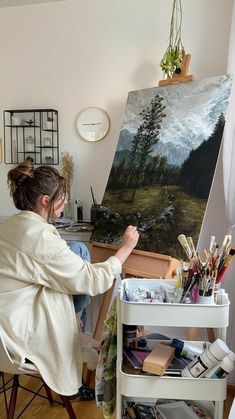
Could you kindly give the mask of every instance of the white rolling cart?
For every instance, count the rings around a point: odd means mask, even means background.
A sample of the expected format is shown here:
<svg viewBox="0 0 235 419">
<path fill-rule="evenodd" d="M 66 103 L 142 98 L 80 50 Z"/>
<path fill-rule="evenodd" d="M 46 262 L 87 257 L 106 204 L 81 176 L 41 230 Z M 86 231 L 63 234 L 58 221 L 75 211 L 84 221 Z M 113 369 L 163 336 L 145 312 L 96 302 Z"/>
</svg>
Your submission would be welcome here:
<svg viewBox="0 0 235 419">
<path fill-rule="evenodd" d="M 125 301 L 123 298 L 124 287 L 131 289 L 143 288 L 147 290 L 156 290 L 160 283 L 160 280 L 149 280 L 129 278 L 122 281 L 122 287 L 118 295 L 117 348 L 117 395 L 116 418 L 121 419 L 122 415 L 122 396 L 125 396 L 128 400 L 139 401 L 152 401 L 159 398 L 183 400 L 191 400 L 200 401 L 200 405 L 206 407 L 212 419 L 223 419 L 223 403 L 226 398 L 227 392 L 227 379 L 215 379 L 199 378 L 195 379 L 186 377 L 169 377 L 165 376 L 161 377 L 154 375 L 134 375 L 125 373 L 122 369 L 123 337 L 123 324 L 132 325 L 178 327 L 215 328 L 216 337 L 226 341 L 226 330 L 229 320 L 229 301 L 226 293 L 222 298 L 222 303 L 219 305 L 185 304 L 167 303 L 148 303 Z"/>
</svg>

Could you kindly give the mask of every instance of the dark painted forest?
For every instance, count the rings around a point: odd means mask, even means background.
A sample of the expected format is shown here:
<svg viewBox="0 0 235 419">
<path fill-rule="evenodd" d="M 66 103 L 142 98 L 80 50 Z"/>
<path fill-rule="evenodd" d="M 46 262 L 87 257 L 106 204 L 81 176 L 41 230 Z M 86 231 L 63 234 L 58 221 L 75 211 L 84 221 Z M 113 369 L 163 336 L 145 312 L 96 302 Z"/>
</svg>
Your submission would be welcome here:
<svg viewBox="0 0 235 419">
<path fill-rule="evenodd" d="M 110 175 L 107 187 L 108 190 L 127 188 L 133 190 L 132 201 L 138 187 L 150 185 L 179 185 L 190 195 L 203 199 L 207 199 L 209 194 L 222 137 L 224 126 L 224 117 L 222 114 L 212 134 L 206 141 L 205 139 L 196 150 L 192 150 L 187 158 L 181 167 L 177 166 L 168 165 L 166 156 L 158 156 L 152 157 L 146 152 L 147 147 L 142 150 L 135 145 L 131 151 L 126 150 L 119 153 L 118 151 L 116 157 L 120 164 L 114 163 Z M 158 141 L 158 132 L 155 140 Z M 137 132 L 138 138 L 140 134 Z"/>
</svg>

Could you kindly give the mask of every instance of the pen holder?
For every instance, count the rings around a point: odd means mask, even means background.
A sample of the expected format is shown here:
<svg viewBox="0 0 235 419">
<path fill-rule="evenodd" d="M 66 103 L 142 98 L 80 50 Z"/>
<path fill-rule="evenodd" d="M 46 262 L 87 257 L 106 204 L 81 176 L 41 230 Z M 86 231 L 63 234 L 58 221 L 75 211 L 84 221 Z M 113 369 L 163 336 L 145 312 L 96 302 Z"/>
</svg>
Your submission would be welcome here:
<svg viewBox="0 0 235 419">
<path fill-rule="evenodd" d="M 214 299 L 214 295 L 208 296 L 202 296 L 199 294 L 198 300 L 198 304 L 214 305 L 215 303 Z"/>
<path fill-rule="evenodd" d="M 91 223 L 94 224 L 100 217 L 99 218 L 100 213 L 101 205 L 97 204 L 93 204 L 91 207 Z"/>
</svg>

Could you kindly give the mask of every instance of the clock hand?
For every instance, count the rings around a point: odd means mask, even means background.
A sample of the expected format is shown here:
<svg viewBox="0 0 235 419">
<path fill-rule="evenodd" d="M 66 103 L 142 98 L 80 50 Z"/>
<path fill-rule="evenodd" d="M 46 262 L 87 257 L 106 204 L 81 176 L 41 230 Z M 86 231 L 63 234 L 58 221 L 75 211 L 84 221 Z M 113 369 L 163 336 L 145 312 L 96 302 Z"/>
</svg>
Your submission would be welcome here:
<svg viewBox="0 0 235 419">
<path fill-rule="evenodd" d="M 95 125 L 99 125 L 103 123 L 99 122 L 95 122 L 93 123 L 84 123 L 81 125 L 90 125 L 94 126 Z"/>
</svg>

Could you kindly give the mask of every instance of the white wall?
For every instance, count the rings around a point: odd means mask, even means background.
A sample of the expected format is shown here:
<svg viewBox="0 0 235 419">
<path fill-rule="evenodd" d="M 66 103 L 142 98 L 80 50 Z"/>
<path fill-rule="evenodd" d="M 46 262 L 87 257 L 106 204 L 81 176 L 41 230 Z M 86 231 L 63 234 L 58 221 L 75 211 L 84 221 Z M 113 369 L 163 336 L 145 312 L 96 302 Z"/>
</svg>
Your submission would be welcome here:
<svg viewBox="0 0 235 419">
<path fill-rule="evenodd" d="M 117 143 L 128 91 L 157 85 L 161 75 L 159 63 L 167 44 L 172 0 L 68 0 L 64 2 L 56 2 L 4 8 L 0 9 L 0 49 L 1 53 L 0 82 L 0 137 L 3 137 L 2 110 L 6 109 L 38 107 L 53 108 L 58 109 L 60 126 L 60 151 L 67 151 L 74 156 L 76 166 L 72 194 L 74 198 L 79 198 L 83 201 L 85 215 L 88 219 L 91 202 L 90 185 L 92 185 L 98 202 L 102 199 Z M 192 59 L 190 71 L 198 78 L 226 73 L 227 48 L 232 4 L 232 0 L 183 0 L 183 41 L 186 51 L 192 53 Z M 91 144 L 80 139 L 76 131 L 76 115 L 86 106 L 97 106 L 105 109 L 110 116 L 111 128 L 107 137 L 100 142 Z M 0 216 L 10 215 L 14 211 L 6 185 L 6 175 L 11 166 L 3 163 L 0 166 Z"/>
<path fill-rule="evenodd" d="M 58 109 L 60 126 L 60 151 L 67 151 L 74 156 L 76 166 L 72 194 L 74 198 L 80 198 L 84 204 L 85 217 L 89 218 L 91 202 L 90 185 L 92 185 L 98 202 L 102 199 L 116 148 L 128 91 L 155 86 L 161 78 L 159 63 L 167 46 L 172 0 L 69 0 L 65 1 L 6 8 L 0 9 L 0 137 L 3 137 L 2 111 L 5 109 L 41 107 Z M 186 51 L 192 54 L 190 72 L 198 78 L 226 74 L 228 41 L 232 8 L 232 0 L 183 0 L 183 28 L 182 37 Z M 200 248 L 208 247 L 208 241 L 211 234 L 215 234 L 219 243 L 226 232 L 227 226 L 224 207 L 221 158 L 213 187 L 200 241 Z M 108 135 L 104 140 L 93 144 L 83 141 L 78 135 L 76 129 L 76 117 L 81 110 L 89 106 L 97 106 L 106 110 L 110 117 L 111 127 Z M 14 211 L 7 188 L 6 179 L 7 173 L 11 166 L 1 163 L 0 168 L 0 216 L 11 215 Z M 233 330 L 229 330 L 229 343 L 234 344 Z M 231 280 L 235 268 L 230 270 Z M 231 379 L 235 382 L 234 374 Z"/>
</svg>

